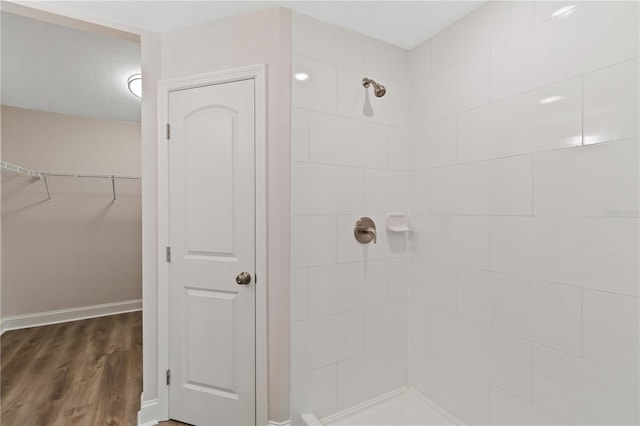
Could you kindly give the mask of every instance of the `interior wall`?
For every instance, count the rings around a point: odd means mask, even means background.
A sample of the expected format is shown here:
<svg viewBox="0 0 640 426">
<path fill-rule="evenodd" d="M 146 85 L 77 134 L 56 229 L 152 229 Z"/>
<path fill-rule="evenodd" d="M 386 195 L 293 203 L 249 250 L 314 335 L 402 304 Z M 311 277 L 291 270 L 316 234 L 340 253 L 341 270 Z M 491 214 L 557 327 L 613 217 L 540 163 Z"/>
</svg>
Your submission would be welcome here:
<svg viewBox="0 0 640 426">
<path fill-rule="evenodd" d="M 269 420 L 279 422 L 288 420 L 289 388 L 289 279 L 290 191 L 290 124 L 291 16 L 289 10 L 276 8 L 240 16 L 162 35 L 161 67 L 162 79 L 181 77 L 262 63 L 267 65 L 267 140 L 268 256 L 268 287 Z"/>
<path fill-rule="evenodd" d="M 407 51 L 300 14 L 293 13 L 293 74 L 306 73 L 309 78 L 303 81 L 293 79 L 292 142 L 292 229 L 291 420 L 293 425 L 300 424 L 300 414 L 312 412 L 320 418 L 403 386 L 407 381 L 407 298 L 408 264 L 406 235 L 388 233 L 385 222 L 387 213 L 407 213 L 409 180 L 407 151 L 408 143 L 405 128 L 408 110 L 407 69 Z M 362 245 L 355 240 L 353 228 L 357 219 L 368 215 L 375 221 L 378 233 L 377 244 Z M 386 95 L 379 99 L 361 85 L 363 77 L 373 78 L 388 88 Z"/>
<path fill-rule="evenodd" d="M 585 2 L 554 18 L 553 12 L 573 2 L 491 2 L 410 52 L 411 102 L 412 218 L 411 257 L 409 383 L 470 424 L 638 424 L 638 293 L 638 193 L 639 187 L 638 2 Z"/>
<path fill-rule="evenodd" d="M 158 278 L 158 194 L 157 190 L 158 136 L 157 85 L 161 71 L 161 38 L 159 34 L 140 30 L 141 46 L 141 71 L 144 76 L 142 83 L 142 109 L 141 113 L 142 127 L 141 165 L 142 170 L 142 263 L 143 295 L 143 391 L 141 397 L 141 407 L 138 417 L 139 424 L 154 423 L 158 418 Z"/>
<path fill-rule="evenodd" d="M 49 184 L 53 199 L 48 203 L 44 182 L 21 175 L 4 174 L 2 181 L 2 278 L 2 312 L 5 317 L 141 299 L 141 194 L 139 181 L 116 181 L 118 202 L 112 203 L 111 180 L 100 179 L 49 178 Z M 140 123 L 96 119 L 4 106 L 2 106 L 3 159 L 35 170 L 132 175 L 140 175 Z"/>
</svg>

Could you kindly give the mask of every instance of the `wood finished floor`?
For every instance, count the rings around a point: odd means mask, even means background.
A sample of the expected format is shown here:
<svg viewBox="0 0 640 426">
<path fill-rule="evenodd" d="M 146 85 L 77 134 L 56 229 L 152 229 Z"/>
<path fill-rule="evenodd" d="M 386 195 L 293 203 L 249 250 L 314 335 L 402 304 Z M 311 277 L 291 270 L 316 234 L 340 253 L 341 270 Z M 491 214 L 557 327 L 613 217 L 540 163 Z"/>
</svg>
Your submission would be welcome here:
<svg viewBox="0 0 640 426">
<path fill-rule="evenodd" d="M 136 425 L 142 384 L 142 337 L 141 312 L 123 314 L 7 332 L 0 338 L 0 397 L 0 421 L 3 426 L 54 426 Z"/>
</svg>

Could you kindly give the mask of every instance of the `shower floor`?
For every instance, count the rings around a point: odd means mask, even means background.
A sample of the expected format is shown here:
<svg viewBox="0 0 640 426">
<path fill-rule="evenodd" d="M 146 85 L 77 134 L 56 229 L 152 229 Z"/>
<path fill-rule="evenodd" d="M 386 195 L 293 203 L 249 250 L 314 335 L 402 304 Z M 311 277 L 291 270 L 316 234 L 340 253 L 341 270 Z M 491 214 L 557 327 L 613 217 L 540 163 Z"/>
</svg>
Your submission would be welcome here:
<svg viewBox="0 0 640 426">
<path fill-rule="evenodd" d="M 443 415 L 441 411 L 435 408 L 431 405 L 411 392 L 407 391 L 375 404 L 355 413 L 324 424 L 326 425 L 357 426 L 402 426 L 419 425 L 423 426 L 432 425 L 454 425 L 461 424 L 461 422 L 454 422 L 452 418 Z"/>
</svg>

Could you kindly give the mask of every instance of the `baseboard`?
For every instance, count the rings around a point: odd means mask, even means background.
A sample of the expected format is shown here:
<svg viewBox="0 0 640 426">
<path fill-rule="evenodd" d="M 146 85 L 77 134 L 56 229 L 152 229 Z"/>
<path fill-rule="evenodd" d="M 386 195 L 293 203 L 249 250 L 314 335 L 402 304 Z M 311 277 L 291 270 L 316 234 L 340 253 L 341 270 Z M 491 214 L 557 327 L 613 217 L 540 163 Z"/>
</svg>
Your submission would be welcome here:
<svg viewBox="0 0 640 426">
<path fill-rule="evenodd" d="M 142 310 L 142 299 L 104 304 L 59 310 L 1 318 L 1 324 L 0 335 L 6 331 L 33 327 L 79 320 Z"/>
<path fill-rule="evenodd" d="M 268 426 L 290 426 L 290 424 L 291 424 L 289 420 L 282 422 L 269 421 L 268 424 Z"/>
<path fill-rule="evenodd" d="M 152 400 L 141 402 L 141 407 L 138 413 L 138 426 L 152 426 L 158 424 L 158 399 L 152 399 Z"/>
<path fill-rule="evenodd" d="M 321 424 L 330 423 L 344 417 L 360 411 L 366 408 L 379 403 L 383 401 L 408 391 L 408 386 L 402 386 L 402 387 L 364 402 L 351 407 L 326 417 L 320 420 Z"/>
<path fill-rule="evenodd" d="M 419 399 L 420 399 L 429 405 L 440 414 L 450 420 L 454 424 L 460 426 L 467 426 L 466 422 L 456 416 L 447 409 L 424 394 L 411 386 L 407 386 L 410 393 Z"/>
</svg>

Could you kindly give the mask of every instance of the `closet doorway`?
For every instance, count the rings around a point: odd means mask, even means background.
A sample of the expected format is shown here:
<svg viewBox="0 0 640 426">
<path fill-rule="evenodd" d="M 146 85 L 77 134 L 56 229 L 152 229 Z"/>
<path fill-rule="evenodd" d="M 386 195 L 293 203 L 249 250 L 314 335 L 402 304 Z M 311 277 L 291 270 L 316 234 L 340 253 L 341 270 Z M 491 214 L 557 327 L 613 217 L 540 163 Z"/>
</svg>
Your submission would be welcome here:
<svg viewBox="0 0 640 426">
<path fill-rule="evenodd" d="M 69 19 L 50 19 L 56 15 L 40 14 L 37 19 L 5 11 L 1 15 L 2 134 L 1 217 L 2 266 L 1 295 L 1 416 L 3 425 L 50 424 L 136 424 L 142 385 L 142 253 L 141 205 L 140 44 L 138 36 Z"/>
</svg>

